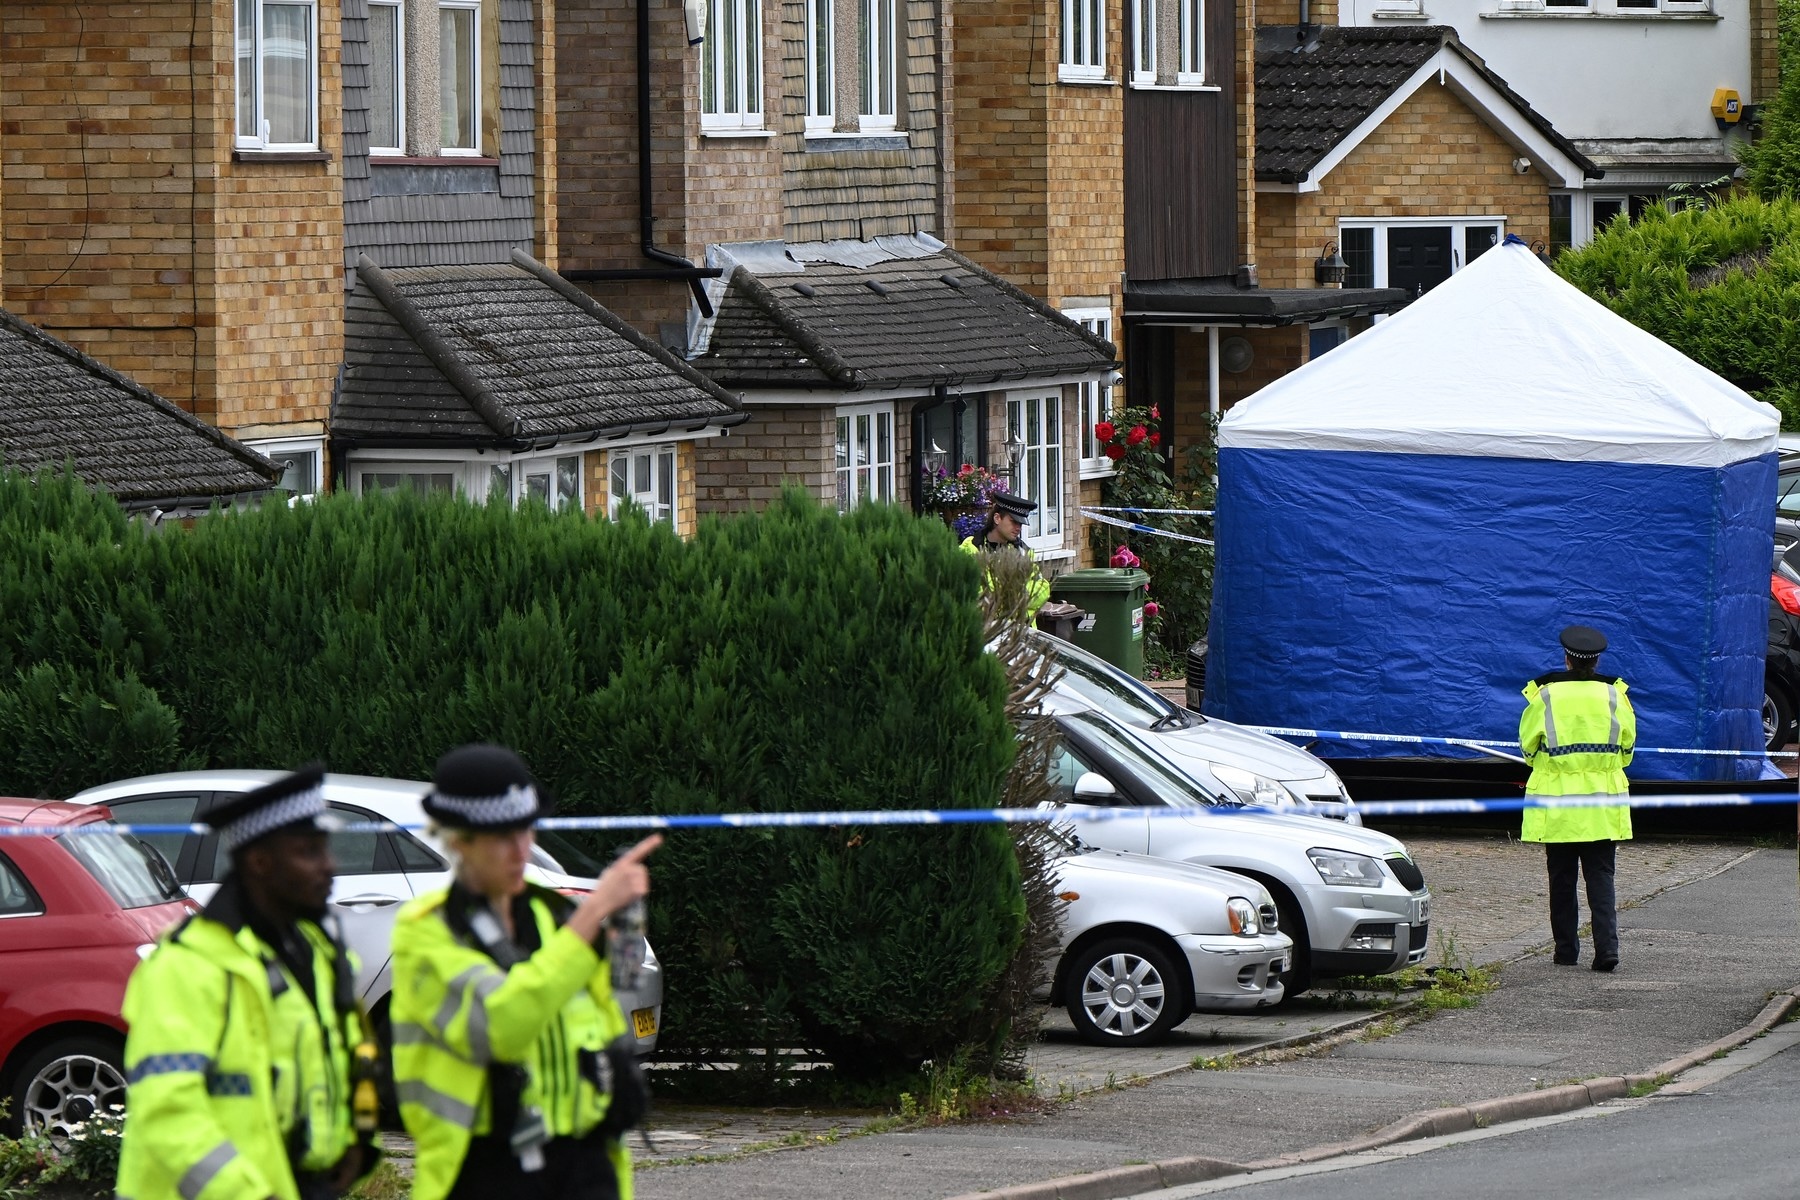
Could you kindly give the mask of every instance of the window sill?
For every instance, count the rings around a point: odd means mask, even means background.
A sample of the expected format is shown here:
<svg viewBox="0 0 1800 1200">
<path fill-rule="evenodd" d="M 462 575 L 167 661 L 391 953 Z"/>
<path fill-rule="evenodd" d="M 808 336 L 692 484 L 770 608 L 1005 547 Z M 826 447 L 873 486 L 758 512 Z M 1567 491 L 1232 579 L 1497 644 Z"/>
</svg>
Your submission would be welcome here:
<svg viewBox="0 0 1800 1200">
<path fill-rule="evenodd" d="M 1158 92 L 1211 93 L 1222 93 L 1222 87 L 1218 85 L 1202 84 L 1143 84 L 1133 83 L 1128 86 L 1135 91 Z"/>
<path fill-rule="evenodd" d="M 1101 480 L 1112 478 L 1117 474 L 1111 459 L 1101 459 L 1099 460 L 1080 460 L 1078 474 L 1080 481 Z"/>
<path fill-rule="evenodd" d="M 709 128 L 703 127 L 701 131 L 702 138 L 711 139 L 769 139 L 775 136 L 776 130 L 764 128 Z"/>
<path fill-rule="evenodd" d="M 1378 20 L 1411 21 L 1430 21 L 1430 16 L 1421 9 L 1396 9 L 1386 10 L 1378 9 L 1371 14 L 1373 19 Z"/>
<path fill-rule="evenodd" d="M 1118 80 L 1099 75 L 1076 73 L 1076 69 L 1072 69 L 1066 66 L 1060 66 L 1058 72 L 1058 83 L 1082 86 L 1109 87 L 1118 87 Z"/>
<path fill-rule="evenodd" d="M 332 161 L 333 157 L 329 151 L 266 151 L 240 148 L 233 151 L 233 161 L 243 163 L 322 163 Z"/>
<path fill-rule="evenodd" d="M 497 167 L 501 164 L 498 158 L 453 155 L 439 156 L 412 156 L 377 154 L 372 152 L 369 156 L 370 166 L 418 166 L 441 167 Z"/>
<path fill-rule="evenodd" d="M 1545 8 L 1536 9 L 1485 11 L 1478 14 L 1481 19 L 1529 19 L 1623 21 L 1627 22 L 1640 21 L 1660 22 L 1664 21 L 1718 23 L 1723 20 L 1721 15 L 1711 12 L 1667 12 L 1647 9 L 1631 11 L 1598 12 L 1582 9 Z"/>
<path fill-rule="evenodd" d="M 903 150 L 912 148 L 910 134 L 904 131 L 862 132 L 844 131 L 809 131 L 804 136 L 808 153 L 830 153 L 875 150 Z"/>
<path fill-rule="evenodd" d="M 1063 547 L 1060 540 L 1052 541 L 1044 538 L 1043 547 L 1028 542 L 1033 558 L 1040 563 L 1072 560 L 1078 555 L 1075 550 Z"/>
</svg>

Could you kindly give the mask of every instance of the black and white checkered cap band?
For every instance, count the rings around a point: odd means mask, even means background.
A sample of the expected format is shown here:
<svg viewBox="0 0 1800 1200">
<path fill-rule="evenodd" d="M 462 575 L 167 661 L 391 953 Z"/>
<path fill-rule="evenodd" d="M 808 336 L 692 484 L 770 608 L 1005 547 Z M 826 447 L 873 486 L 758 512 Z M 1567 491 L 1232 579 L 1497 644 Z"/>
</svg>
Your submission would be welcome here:
<svg viewBox="0 0 1800 1200">
<path fill-rule="evenodd" d="M 438 791 L 431 796 L 436 806 L 460 817 L 475 827 L 507 825 L 534 819 L 539 811 L 539 799 L 535 788 L 529 785 L 514 785 L 499 796 L 471 797 L 451 795 Z"/>
<path fill-rule="evenodd" d="M 317 819 L 325 814 L 326 807 L 322 786 L 315 786 L 256 809 L 219 829 L 218 834 L 228 852 L 288 825 Z"/>
</svg>

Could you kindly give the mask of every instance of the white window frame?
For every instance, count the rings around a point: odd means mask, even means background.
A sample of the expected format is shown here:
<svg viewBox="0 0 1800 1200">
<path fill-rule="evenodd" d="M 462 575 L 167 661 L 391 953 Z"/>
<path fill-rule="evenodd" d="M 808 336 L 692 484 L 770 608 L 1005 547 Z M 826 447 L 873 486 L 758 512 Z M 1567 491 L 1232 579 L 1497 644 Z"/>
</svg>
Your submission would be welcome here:
<svg viewBox="0 0 1800 1200">
<path fill-rule="evenodd" d="M 899 81 L 900 44 L 902 39 L 899 23 L 898 0 L 859 0 L 861 27 L 859 34 L 860 65 L 866 68 L 867 80 L 860 79 L 859 130 L 868 133 L 890 132 L 896 128 L 900 94 Z M 884 52 L 882 43 L 885 30 L 887 44 Z"/>
<path fill-rule="evenodd" d="M 290 152 L 317 151 L 319 135 L 319 0 L 236 0 L 234 10 L 234 144 L 236 148 L 257 151 Z M 278 142 L 271 139 L 263 65 L 264 9 L 269 6 L 305 9 L 309 15 L 307 119 L 309 137 L 300 141 Z M 252 111 L 249 115 L 255 134 L 244 134 L 244 82 L 242 75 L 246 68 L 246 50 L 251 74 Z M 253 18 L 249 43 L 243 40 L 239 26 L 246 10 Z"/>
<path fill-rule="evenodd" d="M 1137 86 L 1152 86 L 1158 82 L 1158 0 L 1132 0 L 1132 32 L 1130 82 Z"/>
<path fill-rule="evenodd" d="M 1061 19 L 1058 79 L 1067 82 L 1105 82 L 1106 0 L 1060 0 Z"/>
<path fill-rule="evenodd" d="M 1497 244 L 1505 240 L 1508 224 L 1504 215 L 1446 215 L 1444 216 L 1404 218 L 1342 218 L 1339 223 L 1339 244 L 1342 244 L 1342 231 L 1349 229 L 1374 229 L 1374 287 L 1387 287 L 1387 230 L 1399 227 L 1452 227 L 1452 275 L 1467 265 L 1464 259 L 1467 231 L 1471 227 L 1498 227 Z"/>
<path fill-rule="evenodd" d="M 1178 6 L 1179 54 L 1176 76 L 1176 85 L 1189 87 L 1206 85 L 1206 0 L 1175 0 Z"/>
<path fill-rule="evenodd" d="M 897 498 L 895 465 L 896 453 L 896 408 L 891 402 L 837 407 L 835 411 L 837 436 L 834 463 L 838 511 L 844 512 L 869 501 L 891 503 Z M 881 456 L 882 426 L 885 422 L 886 457 Z M 858 449 L 866 452 L 866 461 L 858 462 Z"/>
<path fill-rule="evenodd" d="M 653 522 L 661 521 L 675 527 L 681 504 L 679 454 L 677 443 L 654 443 L 609 449 L 607 471 L 607 511 L 609 518 L 616 520 L 621 502 L 628 498 L 637 502 Z M 648 479 L 646 488 L 637 489 L 630 474 L 640 456 L 648 460 Z M 623 464 L 627 473 L 623 490 L 620 489 L 619 467 Z M 663 499 L 665 481 L 667 498 Z"/>
<path fill-rule="evenodd" d="M 1015 431 L 1027 444 L 1018 469 L 1023 479 L 1009 479 L 1009 490 L 1038 502 L 1038 507 L 1024 524 L 1024 540 L 1033 551 L 1061 550 L 1068 526 L 1064 501 L 1067 459 L 1063 452 L 1063 420 L 1065 399 L 1061 387 L 1041 391 L 1011 392 L 1006 395 L 1006 439 L 1010 441 Z M 1030 440 L 1028 410 L 1036 407 L 1040 440 L 1035 444 Z M 1056 485 L 1048 495 L 1044 484 L 1052 460 L 1056 466 Z M 1054 522 L 1054 532 L 1046 532 L 1046 527 Z"/>
<path fill-rule="evenodd" d="M 311 453 L 313 457 L 313 467 L 309 477 L 301 482 L 302 486 L 296 490 L 296 495 L 311 496 L 319 494 L 323 488 L 324 440 L 318 436 L 272 439 L 246 440 L 244 444 L 264 455 L 280 465 L 297 453 Z"/>
<path fill-rule="evenodd" d="M 393 66 L 395 86 L 394 115 L 397 145 L 376 145 L 372 129 L 368 153 L 373 156 L 404 156 L 407 137 L 407 103 L 406 86 L 407 64 L 406 41 L 406 0 L 369 0 L 370 24 L 372 29 L 374 12 L 378 9 L 394 12 L 394 59 Z M 373 87 L 371 87 L 371 117 L 374 111 Z M 372 36 L 369 43 L 371 57 L 375 53 Z"/>
<path fill-rule="evenodd" d="M 1093 433 L 1094 425 L 1111 417 L 1113 387 L 1096 379 L 1078 384 L 1076 405 L 1078 425 L 1077 461 L 1080 479 L 1103 478 L 1114 475 L 1114 463 L 1100 450 Z M 1090 332 L 1111 341 L 1113 315 L 1110 309 L 1102 307 L 1063 308 L 1063 315 L 1076 322 Z M 1092 455 L 1085 453 L 1090 449 L 1096 452 Z"/>
<path fill-rule="evenodd" d="M 382 459 L 352 460 L 349 470 L 352 492 L 358 496 L 365 495 L 369 476 L 381 474 L 446 475 L 451 477 L 452 491 L 465 496 L 470 494 L 468 487 L 469 465 L 465 460 L 421 459 L 395 457 Z"/>
<path fill-rule="evenodd" d="M 480 157 L 482 153 L 484 80 L 482 66 L 482 47 L 484 40 L 484 16 L 482 0 L 438 0 L 439 20 L 441 25 L 443 12 L 453 10 L 472 11 L 472 54 L 473 122 L 471 146 L 462 147 L 439 144 L 438 153 L 444 156 Z M 444 85 L 442 50 L 440 47 L 439 78 L 440 93 Z M 442 143 L 442 122 L 440 118 L 440 143 Z"/>
<path fill-rule="evenodd" d="M 476 467 L 484 465 L 488 468 L 489 489 L 484 495 L 491 497 L 494 484 L 504 477 L 507 487 L 507 499 L 514 508 L 534 499 L 529 481 L 534 476 L 547 476 L 544 503 L 554 512 L 572 507 L 585 510 L 586 485 L 583 456 L 580 450 L 559 449 L 548 453 L 510 456 L 490 456 Z M 565 493 L 559 485 L 564 471 L 573 466 L 574 491 L 572 496 Z"/>
<path fill-rule="evenodd" d="M 805 129 L 809 132 L 829 132 L 835 128 L 836 112 L 836 45 L 835 0 L 806 0 L 806 15 Z"/>
<path fill-rule="evenodd" d="M 744 130 L 758 132 L 764 131 L 763 73 L 767 47 L 763 43 L 761 0 L 711 0 L 707 7 L 706 37 L 702 44 L 701 101 L 702 130 Z M 736 95 L 722 96 L 728 67 L 734 70 L 740 84 Z M 736 38 L 729 39 L 719 34 L 726 20 L 734 23 Z M 710 71 L 721 95 L 716 97 L 706 78 Z M 748 46 L 753 32 L 755 49 L 752 54 Z M 735 43 L 731 63 L 725 57 Z"/>
</svg>

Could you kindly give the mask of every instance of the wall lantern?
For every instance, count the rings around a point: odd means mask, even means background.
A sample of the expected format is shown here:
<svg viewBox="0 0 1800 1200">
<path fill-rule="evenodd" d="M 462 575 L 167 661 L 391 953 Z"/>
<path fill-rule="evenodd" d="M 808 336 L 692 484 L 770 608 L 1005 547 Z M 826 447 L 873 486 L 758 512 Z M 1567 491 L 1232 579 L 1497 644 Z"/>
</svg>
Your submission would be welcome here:
<svg viewBox="0 0 1800 1200">
<path fill-rule="evenodd" d="M 1341 287 L 1347 275 L 1348 265 L 1339 253 L 1338 242 L 1329 240 L 1323 248 L 1321 256 L 1314 261 L 1314 275 L 1316 283 L 1328 287 Z"/>
</svg>

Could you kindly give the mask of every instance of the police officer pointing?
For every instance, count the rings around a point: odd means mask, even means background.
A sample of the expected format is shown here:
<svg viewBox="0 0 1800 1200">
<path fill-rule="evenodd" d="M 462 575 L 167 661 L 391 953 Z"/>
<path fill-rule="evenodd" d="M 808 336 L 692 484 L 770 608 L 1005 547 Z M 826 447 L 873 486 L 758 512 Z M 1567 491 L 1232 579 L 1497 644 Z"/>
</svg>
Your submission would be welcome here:
<svg viewBox="0 0 1800 1200">
<path fill-rule="evenodd" d="M 650 879 L 642 861 L 662 840 L 646 838 L 607 869 L 580 903 L 525 881 L 535 822 L 548 809 L 523 762 L 504 747 L 471 744 L 440 758 L 424 807 L 458 861 L 450 888 L 421 896 L 400 911 L 394 935 L 393 1058 L 401 1117 L 416 1142 L 414 1200 L 630 1200 L 632 1174 L 621 1136 L 640 1119 L 644 1101 L 641 1079 L 603 956 L 606 919 L 647 893 Z"/>
<path fill-rule="evenodd" d="M 342 1193 L 376 1164 L 372 1110 L 360 1136 L 352 1120 L 351 1055 L 367 1034 L 353 994 L 354 965 L 347 950 L 323 926 L 335 866 L 328 847 L 322 768 L 315 765 L 259 788 L 217 811 L 209 822 L 230 855 L 231 868 L 203 912 L 181 924 L 136 968 L 126 991 L 128 1105 L 117 1191 L 120 1200 L 325 1200 Z"/>
<path fill-rule="evenodd" d="M 1601 632 L 1588 626 L 1569 626 L 1561 634 L 1566 669 L 1535 678 L 1523 689 L 1527 704 L 1519 724 L 1522 749 L 1532 766 L 1526 796 L 1626 795 L 1629 787 L 1623 769 L 1631 760 L 1636 735 L 1635 716 L 1624 681 L 1594 670 L 1608 642 Z M 1628 805 L 1553 809 L 1527 808 L 1523 815 L 1522 841 L 1545 843 L 1555 964 L 1575 965 L 1579 960 L 1577 874 L 1585 878 L 1594 947 L 1593 970 L 1610 973 L 1619 963 L 1619 943 L 1614 884 L 1616 843 L 1633 836 Z"/>
</svg>

